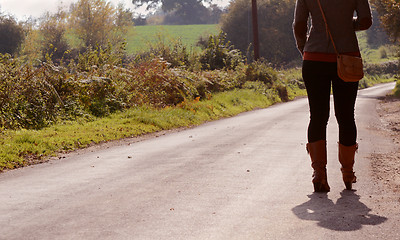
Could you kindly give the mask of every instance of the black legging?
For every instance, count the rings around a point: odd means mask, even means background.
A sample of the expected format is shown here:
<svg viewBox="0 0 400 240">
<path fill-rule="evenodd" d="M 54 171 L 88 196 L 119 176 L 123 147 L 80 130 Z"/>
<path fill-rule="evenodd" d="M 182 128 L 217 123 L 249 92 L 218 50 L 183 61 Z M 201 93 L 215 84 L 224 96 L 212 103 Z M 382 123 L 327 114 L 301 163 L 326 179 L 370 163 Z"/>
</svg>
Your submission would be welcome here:
<svg viewBox="0 0 400 240">
<path fill-rule="evenodd" d="M 313 61 L 304 60 L 303 65 L 302 72 L 306 87 L 308 96 L 310 111 L 310 122 L 308 128 L 308 142 L 313 142 L 321 140 L 326 140 L 326 129 L 329 117 L 330 105 L 331 81 L 333 91 L 335 115 L 339 126 L 339 142 L 347 147 L 356 144 L 357 132 L 354 115 L 354 110 L 358 87 L 358 82 L 345 82 L 338 77 L 336 63 Z"/>
</svg>

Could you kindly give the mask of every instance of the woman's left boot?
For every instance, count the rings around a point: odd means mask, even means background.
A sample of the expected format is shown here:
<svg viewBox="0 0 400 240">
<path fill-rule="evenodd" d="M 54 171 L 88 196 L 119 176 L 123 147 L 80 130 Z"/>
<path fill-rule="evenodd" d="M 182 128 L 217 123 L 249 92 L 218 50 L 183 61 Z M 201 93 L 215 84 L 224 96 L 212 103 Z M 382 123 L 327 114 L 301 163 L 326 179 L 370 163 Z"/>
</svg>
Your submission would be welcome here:
<svg viewBox="0 0 400 240">
<path fill-rule="evenodd" d="M 352 190 L 352 184 L 357 182 L 356 181 L 356 177 L 353 168 L 355 161 L 355 154 L 358 149 L 358 144 L 357 144 L 350 146 L 345 146 L 339 143 L 339 150 L 338 148 L 339 156 L 339 161 L 343 167 L 341 168 L 343 180 L 347 190 Z"/>
</svg>

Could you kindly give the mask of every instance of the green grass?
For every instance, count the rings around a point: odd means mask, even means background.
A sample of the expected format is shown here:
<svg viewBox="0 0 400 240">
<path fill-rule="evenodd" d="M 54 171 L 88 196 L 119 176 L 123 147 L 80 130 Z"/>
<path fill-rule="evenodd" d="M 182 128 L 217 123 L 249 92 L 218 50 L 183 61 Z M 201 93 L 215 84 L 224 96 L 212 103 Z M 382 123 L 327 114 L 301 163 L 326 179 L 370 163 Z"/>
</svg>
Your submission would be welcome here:
<svg viewBox="0 0 400 240">
<path fill-rule="evenodd" d="M 209 25 L 158 25 L 140 26 L 136 26 L 130 29 L 128 33 L 127 42 L 127 49 L 128 53 L 133 53 L 147 49 L 149 46 L 149 44 L 153 44 L 160 40 L 166 43 L 174 42 L 178 39 L 180 39 L 184 45 L 190 49 L 197 50 L 196 43 L 199 39 L 200 36 L 207 36 L 211 34 L 218 34 L 220 30 L 219 25 L 213 24 Z"/>
<path fill-rule="evenodd" d="M 153 108 L 140 107 L 114 114 L 104 118 L 99 118 L 93 121 L 86 121 L 68 122 L 56 125 L 40 130 L 29 130 L 5 131 L 1 133 L 0 144 L 0 171 L 7 169 L 12 169 L 40 162 L 63 151 L 70 151 L 85 147 L 102 142 L 131 137 L 162 130 L 198 125 L 207 121 L 233 116 L 242 112 L 258 108 L 263 108 L 272 105 L 276 100 L 260 93 L 247 89 L 235 90 L 216 94 L 211 100 L 199 101 L 185 101 L 177 106 L 158 110 Z"/>
<path fill-rule="evenodd" d="M 366 63 L 372 64 L 381 63 L 398 59 L 397 55 L 398 53 L 398 47 L 399 46 L 387 44 L 389 45 L 383 45 L 379 47 L 374 47 L 368 44 L 367 39 L 366 32 L 365 31 L 361 32 L 358 32 L 357 35 L 359 43 L 361 53 L 362 57 Z"/>
</svg>

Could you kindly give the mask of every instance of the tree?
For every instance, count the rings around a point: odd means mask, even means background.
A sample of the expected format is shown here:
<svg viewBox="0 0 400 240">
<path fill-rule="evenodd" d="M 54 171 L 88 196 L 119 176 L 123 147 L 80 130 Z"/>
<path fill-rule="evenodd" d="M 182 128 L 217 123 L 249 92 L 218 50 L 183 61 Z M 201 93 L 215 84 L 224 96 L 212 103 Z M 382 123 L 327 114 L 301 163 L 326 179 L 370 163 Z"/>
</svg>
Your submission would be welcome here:
<svg viewBox="0 0 400 240">
<path fill-rule="evenodd" d="M 0 16 L 0 53 L 7 53 L 12 54 L 12 55 L 16 53 L 24 39 L 24 34 L 22 26 L 18 24 L 16 20 L 11 16 Z"/>
<path fill-rule="evenodd" d="M 133 13 L 130 9 L 126 9 L 124 4 L 120 3 L 116 8 L 113 32 L 113 38 L 112 38 L 114 43 L 118 43 L 124 41 L 125 39 L 126 34 L 128 33 L 129 27 L 133 26 L 134 22 Z"/>
<path fill-rule="evenodd" d="M 76 3 L 71 5 L 71 17 L 70 22 L 73 28 L 79 37 L 84 42 L 85 46 L 96 46 L 97 44 L 104 45 L 106 44 L 113 27 L 113 20 L 112 16 L 114 15 L 115 11 L 111 4 L 106 2 L 103 0 L 80 0 Z"/>
<path fill-rule="evenodd" d="M 60 8 L 57 13 L 53 14 L 47 13 L 42 17 L 39 28 L 42 38 L 42 43 L 41 43 L 43 55 L 45 56 L 47 55 L 51 56 L 52 60 L 56 62 L 60 60 L 64 55 L 64 54 L 69 48 L 67 41 L 65 37 L 66 27 L 66 18 L 67 14 Z"/>
<path fill-rule="evenodd" d="M 391 43 L 390 42 L 389 35 L 388 35 L 383 27 L 378 14 L 375 8 L 373 6 L 372 11 L 373 22 L 370 28 L 366 31 L 367 35 L 367 40 L 370 45 L 377 48 L 382 45 Z"/>
<path fill-rule="evenodd" d="M 396 41 L 400 36 L 400 1 L 398 0 L 373 0 L 371 1 L 376 8 L 380 16 L 380 19 L 384 27 L 387 32 L 392 38 L 392 39 Z"/>
<path fill-rule="evenodd" d="M 205 3 L 211 4 L 212 0 L 131 0 L 135 7 L 147 6 L 147 9 L 155 9 L 159 7 L 165 12 L 167 13 L 164 23 L 167 24 L 197 24 L 210 23 L 210 18 L 212 9 L 207 9 L 204 4 Z"/>
<path fill-rule="evenodd" d="M 215 4 L 213 4 L 208 8 L 210 12 L 210 14 L 209 23 L 214 24 L 219 23 L 221 17 L 224 11 L 224 10 L 219 7 Z"/>
<path fill-rule="evenodd" d="M 117 7 L 116 10 L 115 21 L 115 25 L 120 28 L 124 28 L 128 26 L 132 25 L 133 18 L 133 14 L 130 9 L 126 9 L 124 4 L 120 3 Z"/>
<path fill-rule="evenodd" d="M 147 24 L 147 20 L 145 16 L 141 15 L 138 16 L 133 19 L 133 21 L 135 26 L 143 26 Z"/>
<path fill-rule="evenodd" d="M 120 37 L 116 37 L 115 34 L 119 34 L 124 33 L 123 26 L 125 26 L 133 24 L 132 19 L 132 15 L 130 12 L 123 9 L 123 5 L 120 5 L 116 8 L 110 3 L 104 0 L 80 0 L 76 3 L 71 5 L 70 22 L 72 30 L 74 29 L 79 38 L 83 41 L 85 46 L 95 46 L 97 45 L 104 46 L 112 39 L 121 39 Z"/>
<path fill-rule="evenodd" d="M 202 24 L 207 23 L 210 14 L 207 8 L 198 0 L 187 0 L 185 1 L 181 1 L 175 5 L 176 7 L 170 11 L 167 15 L 164 20 L 164 24 Z"/>
<path fill-rule="evenodd" d="M 292 32 L 293 13 L 295 4 L 295 0 L 258 0 L 258 21 L 259 29 L 260 51 L 260 57 L 264 58 L 268 61 L 275 64 L 282 64 L 289 63 L 299 58 Z M 227 14 L 223 15 L 221 22 L 221 28 L 227 35 L 227 39 L 232 42 L 235 47 L 245 53 L 250 53 L 249 49 L 253 40 L 252 32 L 251 13 L 251 5 L 248 0 L 236 0 L 230 4 Z"/>
<path fill-rule="evenodd" d="M 19 53 L 19 58 L 24 59 L 24 61 L 37 64 L 36 60 L 41 58 L 42 56 L 42 50 L 41 45 L 42 37 L 40 36 L 40 32 L 37 28 L 38 24 L 38 19 L 31 17 L 30 18 L 22 22 L 21 23 L 21 24 L 23 28 L 24 36 L 24 40 L 21 45 Z"/>
</svg>

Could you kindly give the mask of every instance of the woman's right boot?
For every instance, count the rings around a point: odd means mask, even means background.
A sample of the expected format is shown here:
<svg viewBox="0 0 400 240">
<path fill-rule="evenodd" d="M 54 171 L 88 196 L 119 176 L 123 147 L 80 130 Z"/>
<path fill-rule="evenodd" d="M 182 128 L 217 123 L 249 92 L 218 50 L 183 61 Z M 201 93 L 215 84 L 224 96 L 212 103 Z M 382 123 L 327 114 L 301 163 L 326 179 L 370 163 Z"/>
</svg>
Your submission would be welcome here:
<svg viewBox="0 0 400 240">
<path fill-rule="evenodd" d="M 327 173 L 326 168 L 327 162 L 327 158 L 326 141 L 324 140 L 320 140 L 315 142 L 309 143 L 305 146 L 310 156 L 312 164 L 311 165 L 314 170 L 312 182 L 313 182 L 315 192 L 329 192 L 330 188 L 327 181 Z"/>
</svg>

